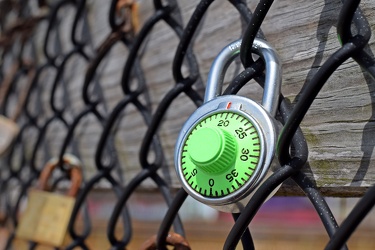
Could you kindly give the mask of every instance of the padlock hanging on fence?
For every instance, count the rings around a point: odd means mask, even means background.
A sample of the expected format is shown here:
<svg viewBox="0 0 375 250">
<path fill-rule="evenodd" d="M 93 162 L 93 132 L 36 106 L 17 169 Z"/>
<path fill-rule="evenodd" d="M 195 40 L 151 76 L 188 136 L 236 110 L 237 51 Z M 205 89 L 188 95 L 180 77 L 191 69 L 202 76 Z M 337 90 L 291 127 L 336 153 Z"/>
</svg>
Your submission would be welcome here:
<svg viewBox="0 0 375 250">
<path fill-rule="evenodd" d="M 253 53 L 257 53 L 266 64 L 266 76 L 262 101 L 261 105 L 254 101 L 243 96 L 227 95 L 221 96 L 224 75 L 231 62 L 239 55 L 241 44 L 241 40 L 233 42 L 225 47 L 215 59 L 209 73 L 204 100 L 204 104 L 193 113 L 184 124 L 178 137 L 175 149 L 175 163 L 177 174 L 185 190 L 195 199 L 220 211 L 236 213 L 241 211 L 251 198 L 252 194 L 271 172 L 271 165 L 276 162 L 275 153 L 276 141 L 279 128 L 278 123 L 274 118 L 277 110 L 281 84 L 281 69 L 277 53 L 266 41 L 255 39 L 252 48 Z"/>
<path fill-rule="evenodd" d="M 48 182 L 51 178 L 53 172 L 57 167 L 59 162 L 58 159 L 53 159 L 48 162 L 43 169 L 38 180 L 38 187 L 29 191 L 27 208 L 20 218 L 20 221 L 16 230 L 16 237 L 22 239 L 36 242 L 45 245 L 57 247 L 63 246 L 66 241 L 68 224 L 70 219 L 75 202 L 75 198 L 77 195 L 82 183 L 82 170 L 80 161 L 74 156 L 66 153 L 63 158 L 63 163 L 68 166 L 66 170 L 70 180 L 70 187 L 65 194 L 50 192 L 48 185 Z"/>
</svg>

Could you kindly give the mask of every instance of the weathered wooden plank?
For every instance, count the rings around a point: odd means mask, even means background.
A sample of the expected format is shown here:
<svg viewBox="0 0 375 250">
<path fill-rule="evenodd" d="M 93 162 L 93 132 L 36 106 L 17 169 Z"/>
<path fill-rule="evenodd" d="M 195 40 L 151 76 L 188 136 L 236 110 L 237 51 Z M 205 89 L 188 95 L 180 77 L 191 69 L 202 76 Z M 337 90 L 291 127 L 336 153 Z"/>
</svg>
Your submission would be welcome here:
<svg viewBox="0 0 375 250">
<path fill-rule="evenodd" d="M 306 173 L 313 178 L 325 194 L 338 196 L 359 195 L 375 182 L 374 155 L 375 140 L 373 135 L 375 131 L 373 97 L 375 82 L 365 75 L 356 63 L 349 60 L 334 73 L 313 104 L 302 124 L 302 129 L 309 145 L 309 170 L 306 166 Z M 293 102 L 304 83 L 309 80 L 328 57 L 340 47 L 336 34 L 336 24 L 341 1 L 301 1 L 282 0 L 275 2 L 261 27 L 268 40 L 277 50 L 281 58 L 283 69 L 283 80 L 282 93 Z M 195 40 L 194 49 L 203 81 L 205 81 L 213 58 L 225 45 L 241 36 L 241 22 L 238 14 L 228 1 L 215 1 L 210 8 Z M 141 61 L 141 65 L 147 80 L 153 111 L 174 84 L 171 69 L 178 40 L 175 33 L 165 24 L 157 24 L 147 42 Z M 114 140 L 120 164 L 127 182 L 140 170 L 138 154 L 142 139 L 147 128 L 143 119 L 133 106 L 125 110 L 115 133 Z M 180 187 L 174 172 L 173 155 L 174 143 L 182 124 L 195 108 L 194 104 L 184 96 L 180 96 L 172 105 L 159 131 L 167 163 L 167 169 L 159 171 L 175 187 Z M 120 85 L 122 70 L 128 54 L 127 48 L 122 44 L 117 44 L 98 68 L 97 80 L 102 89 L 105 103 L 102 108 L 108 114 L 123 97 Z M 95 173 L 94 156 L 102 127 L 94 116 L 89 116 L 81 122 L 75 134 L 80 155 L 86 170 L 86 179 Z M 81 90 L 87 63 L 81 59 L 73 59 L 68 62 L 64 77 L 68 93 L 59 92 L 60 97 L 69 96 L 68 110 L 75 116 L 84 106 L 81 99 Z M 107 13 L 109 5 L 107 1 L 91 0 L 88 4 L 89 37 L 92 44 L 92 49 L 99 47 L 109 32 Z M 66 131 L 57 126 L 49 130 L 46 140 L 52 157 L 57 155 Z M 54 72 L 43 77 L 46 82 L 41 95 L 45 117 L 51 113 L 48 103 Z M 361 7 L 370 24 L 373 31 L 375 30 L 375 1 L 368 0 L 361 3 Z M 185 26 L 198 1 L 179 1 L 181 18 Z M 141 25 L 153 14 L 152 1 L 139 1 Z M 62 46 L 64 51 L 69 50 L 70 27 L 72 18 L 63 18 Z M 240 93 L 260 101 L 261 89 L 254 83 L 249 83 Z M 300 192 L 294 187 L 286 185 L 279 194 L 296 194 Z M 227 74 L 229 79 L 239 71 L 235 67 L 231 67 Z M 41 42 L 36 43 L 37 51 L 42 51 L 42 41 L 37 34 L 35 39 Z M 371 37 L 370 48 L 375 51 L 375 38 Z M 145 182 L 143 188 L 153 188 L 153 183 Z M 248 1 L 250 8 L 254 10 L 256 2 Z M 44 34 L 45 30 L 39 29 L 38 34 Z"/>
</svg>

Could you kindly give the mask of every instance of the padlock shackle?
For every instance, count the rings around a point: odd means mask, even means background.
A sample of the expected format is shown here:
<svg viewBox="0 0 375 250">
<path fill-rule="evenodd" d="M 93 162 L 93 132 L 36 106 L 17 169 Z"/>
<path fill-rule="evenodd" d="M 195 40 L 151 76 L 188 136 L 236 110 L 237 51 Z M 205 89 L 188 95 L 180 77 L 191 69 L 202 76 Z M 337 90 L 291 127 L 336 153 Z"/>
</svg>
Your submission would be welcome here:
<svg viewBox="0 0 375 250">
<path fill-rule="evenodd" d="M 63 157 L 63 163 L 69 165 L 68 173 L 71 183 L 70 188 L 65 195 L 73 197 L 76 197 L 81 186 L 83 180 L 82 171 L 82 165 L 80 161 L 74 156 L 66 153 Z M 39 190 L 48 191 L 49 187 L 48 186 L 48 181 L 52 176 L 53 171 L 57 168 L 59 162 L 57 158 L 54 158 L 48 161 L 42 170 L 39 177 L 37 187 Z"/>
<path fill-rule="evenodd" d="M 253 43 L 252 48 L 252 52 L 260 56 L 266 65 L 265 81 L 262 102 L 262 106 L 273 116 L 275 116 L 277 111 L 280 92 L 282 79 L 282 72 L 279 58 L 274 48 L 264 40 L 256 38 Z M 226 46 L 217 56 L 211 66 L 208 77 L 207 82 L 204 100 L 205 103 L 220 95 L 221 96 L 224 77 L 227 69 L 234 59 L 239 55 L 242 39 L 233 42 Z"/>
<path fill-rule="evenodd" d="M 240 53 L 240 50 L 242 39 L 233 42 L 224 47 L 216 57 L 213 62 L 209 71 L 207 81 L 205 94 L 204 99 L 204 103 L 205 103 L 222 94 L 222 88 L 225 74 L 229 66 L 233 61 Z"/>
</svg>

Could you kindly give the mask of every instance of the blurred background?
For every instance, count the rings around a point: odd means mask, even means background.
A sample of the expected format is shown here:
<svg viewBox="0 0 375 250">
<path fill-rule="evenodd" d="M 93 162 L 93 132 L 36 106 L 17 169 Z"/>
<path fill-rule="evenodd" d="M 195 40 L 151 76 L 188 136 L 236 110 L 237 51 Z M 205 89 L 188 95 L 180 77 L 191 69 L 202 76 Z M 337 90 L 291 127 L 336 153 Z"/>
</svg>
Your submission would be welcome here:
<svg viewBox="0 0 375 250">
<path fill-rule="evenodd" d="M 329 240 L 319 218 L 308 199 L 304 197 L 273 197 L 263 205 L 250 226 L 256 249 L 265 250 L 269 249 L 288 250 L 308 250 L 323 249 Z M 219 212 L 207 206 L 201 204 L 189 197 L 184 204 L 180 213 L 186 232 L 186 237 L 193 250 L 210 249 L 222 249 L 225 240 L 233 224 L 233 220 L 230 214 Z M 133 237 L 127 249 L 139 249 L 142 243 L 149 239 L 157 230 L 167 210 L 164 200 L 158 194 L 138 193 L 133 195 L 128 204 L 133 221 Z M 110 249 L 106 235 L 106 227 L 108 218 L 116 201 L 114 196 L 106 192 L 96 192 L 90 198 L 88 204 L 90 212 L 93 216 L 93 231 L 87 241 L 91 250 Z M 349 249 L 368 250 L 375 249 L 375 214 L 373 210 L 366 218 L 348 242 Z M 327 198 L 327 202 L 331 208 L 339 224 L 347 215 L 358 200 L 357 198 Z M 14 249 L 26 249 L 27 243 L 17 239 Z M 118 224 L 117 233 L 119 239 L 122 234 L 122 227 Z M 3 230 L 1 239 L 3 244 L 6 233 Z M 52 249 L 41 246 L 36 249 Z M 238 245 L 237 249 L 242 249 L 242 245 Z M 83 225 L 77 224 L 77 229 Z"/>
</svg>

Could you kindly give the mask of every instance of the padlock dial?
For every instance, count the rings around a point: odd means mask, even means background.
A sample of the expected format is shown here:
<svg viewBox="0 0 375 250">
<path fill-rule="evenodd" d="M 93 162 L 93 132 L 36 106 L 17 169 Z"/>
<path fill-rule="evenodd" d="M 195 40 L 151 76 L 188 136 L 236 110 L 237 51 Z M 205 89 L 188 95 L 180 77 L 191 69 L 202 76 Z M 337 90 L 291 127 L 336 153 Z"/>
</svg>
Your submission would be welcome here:
<svg viewBox="0 0 375 250">
<path fill-rule="evenodd" d="M 196 123 L 187 136 L 182 148 L 181 161 L 181 165 L 183 177 L 188 185 L 202 196 L 210 198 L 218 198 L 226 196 L 233 193 L 249 181 L 257 167 L 258 163 L 260 159 L 261 145 L 260 135 L 253 121 L 237 112 L 227 110 L 207 116 Z"/>
</svg>

